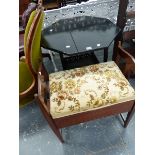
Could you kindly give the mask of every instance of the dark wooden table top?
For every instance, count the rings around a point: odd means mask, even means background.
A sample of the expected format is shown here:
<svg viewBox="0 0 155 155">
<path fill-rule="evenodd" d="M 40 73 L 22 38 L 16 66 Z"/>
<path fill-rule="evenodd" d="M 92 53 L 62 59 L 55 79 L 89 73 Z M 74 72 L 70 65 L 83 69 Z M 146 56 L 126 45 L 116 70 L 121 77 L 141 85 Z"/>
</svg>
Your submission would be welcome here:
<svg viewBox="0 0 155 155">
<path fill-rule="evenodd" d="M 81 17 L 76 17 L 67 19 L 63 19 L 58 21 L 50 26 L 46 28 L 42 31 L 42 46 L 45 48 L 56 51 L 56 52 L 60 52 L 67 55 L 72 55 L 81 53 L 85 52 L 94 51 L 106 48 L 108 47 L 118 34 L 121 30 L 114 24 L 109 20 L 105 18 L 94 17 L 90 16 L 79 16 Z"/>
</svg>

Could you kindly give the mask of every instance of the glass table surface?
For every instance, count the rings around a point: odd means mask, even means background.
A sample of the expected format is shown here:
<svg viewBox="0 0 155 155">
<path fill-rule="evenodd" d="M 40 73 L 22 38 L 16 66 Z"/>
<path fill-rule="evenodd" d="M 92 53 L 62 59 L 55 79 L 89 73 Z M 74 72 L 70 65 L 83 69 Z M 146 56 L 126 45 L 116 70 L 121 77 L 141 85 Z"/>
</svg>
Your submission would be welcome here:
<svg viewBox="0 0 155 155">
<path fill-rule="evenodd" d="M 108 19 L 104 18 L 89 16 L 80 16 L 78 17 L 69 18 L 65 19 L 61 19 L 47 27 L 42 30 L 42 46 L 45 48 L 56 51 L 57 52 L 61 52 L 64 54 L 68 55 L 72 55 L 85 52 L 94 51 L 101 49 L 107 48 L 115 38 L 118 34 L 120 30 L 117 26 Z"/>
</svg>

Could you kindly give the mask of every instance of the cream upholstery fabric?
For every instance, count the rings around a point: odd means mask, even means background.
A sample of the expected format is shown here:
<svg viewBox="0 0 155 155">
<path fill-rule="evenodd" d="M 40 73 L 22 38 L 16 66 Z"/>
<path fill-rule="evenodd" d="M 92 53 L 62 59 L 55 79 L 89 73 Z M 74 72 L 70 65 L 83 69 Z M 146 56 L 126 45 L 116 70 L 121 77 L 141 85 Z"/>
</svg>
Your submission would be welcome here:
<svg viewBox="0 0 155 155">
<path fill-rule="evenodd" d="M 134 90 L 131 86 L 118 67 L 112 60 L 111 62 L 97 64 L 84 67 L 53 73 L 49 75 L 50 87 L 50 112 L 53 118 L 57 118 L 74 114 L 97 109 L 102 108 L 130 100 L 134 100 Z"/>
</svg>

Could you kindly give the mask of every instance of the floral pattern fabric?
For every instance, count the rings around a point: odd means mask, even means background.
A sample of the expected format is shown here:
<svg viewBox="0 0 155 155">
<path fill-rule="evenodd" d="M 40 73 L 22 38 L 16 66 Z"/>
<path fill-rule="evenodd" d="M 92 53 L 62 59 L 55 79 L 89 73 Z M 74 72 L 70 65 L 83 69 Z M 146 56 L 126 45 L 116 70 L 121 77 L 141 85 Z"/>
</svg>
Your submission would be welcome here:
<svg viewBox="0 0 155 155">
<path fill-rule="evenodd" d="M 111 62 L 102 63 L 74 69 L 53 73 L 49 75 L 50 87 L 50 112 L 53 118 L 57 118 L 66 116 L 74 114 L 97 109 L 102 108 L 130 100 L 134 100 L 134 90 L 131 86 L 118 67 L 112 60 Z"/>
</svg>

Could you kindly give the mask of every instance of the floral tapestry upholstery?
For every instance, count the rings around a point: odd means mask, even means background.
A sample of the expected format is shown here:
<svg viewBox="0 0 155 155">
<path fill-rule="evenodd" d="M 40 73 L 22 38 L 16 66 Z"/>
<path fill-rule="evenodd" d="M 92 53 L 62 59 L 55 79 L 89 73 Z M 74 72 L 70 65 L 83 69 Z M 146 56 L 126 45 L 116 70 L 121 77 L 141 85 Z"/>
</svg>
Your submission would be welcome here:
<svg viewBox="0 0 155 155">
<path fill-rule="evenodd" d="M 53 118 L 58 118 L 82 112 L 94 110 L 108 106 L 112 106 L 112 105 L 127 101 L 134 100 L 134 90 L 131 86 L 118 67 L 113 61 L 109 61 L 111 62 L 102 63 L 74 69 L 53 73 L 49 75 L 50 93 L 50 113 Z"/>
</svg>

